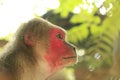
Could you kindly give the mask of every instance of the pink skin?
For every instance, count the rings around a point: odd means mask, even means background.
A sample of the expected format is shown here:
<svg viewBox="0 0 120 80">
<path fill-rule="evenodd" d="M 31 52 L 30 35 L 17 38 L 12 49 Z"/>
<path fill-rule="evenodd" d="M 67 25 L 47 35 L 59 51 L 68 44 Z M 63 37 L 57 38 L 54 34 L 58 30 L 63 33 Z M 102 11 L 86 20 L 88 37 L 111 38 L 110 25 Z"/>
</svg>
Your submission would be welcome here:
<svg viewBox="0 0 120 80">
<path fill-rule="evenodd" d="M 49 34 L 50 38 L 50 43 L 49 48 L 45 56 L 45 58 L 51 68 L 52 71 L 54 71 L 63 67 L 70 64 L 68 63 L 71 63 L 72 64 L 76 62 L 76 56 L 74 48 L 70 45 L 65 42 L 65 33 L 62 29 L 56 28 L 52 28 Z"/>
</svg>

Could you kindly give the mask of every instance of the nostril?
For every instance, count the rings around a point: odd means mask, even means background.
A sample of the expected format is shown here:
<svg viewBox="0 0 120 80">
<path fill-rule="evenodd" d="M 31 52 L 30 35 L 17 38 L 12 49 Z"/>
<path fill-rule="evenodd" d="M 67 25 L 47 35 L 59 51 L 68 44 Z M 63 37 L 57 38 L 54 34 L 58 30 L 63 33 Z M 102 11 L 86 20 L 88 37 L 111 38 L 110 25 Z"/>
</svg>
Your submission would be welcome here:
<svg viewBox="0 0 120 80">
<path fill-rule="evenodd" d="M 73 48 L 75 52 L 76 50 L 75 46 L 74 48 Z"/>
<path fill-rule="evenodd" d="M 77 51 L 75 47 L 73 47 L 73 49 L 77 55 Z"/>
<path fill-rule="evenodd" d="M 73 48 L 73 49 L 75 53 L 76 56 L 77 54 L 76 48 Z"/>
</svg>

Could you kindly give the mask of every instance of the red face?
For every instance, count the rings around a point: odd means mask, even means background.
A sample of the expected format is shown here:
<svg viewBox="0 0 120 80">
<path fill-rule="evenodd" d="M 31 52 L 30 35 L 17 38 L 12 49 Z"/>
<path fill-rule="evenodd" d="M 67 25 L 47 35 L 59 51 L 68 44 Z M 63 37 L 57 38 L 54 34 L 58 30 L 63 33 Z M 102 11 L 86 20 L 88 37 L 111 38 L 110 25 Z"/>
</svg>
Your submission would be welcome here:
<svg viewBox="0 0 120 80">
<path fill-rule="evenodd" d="M 69 44 L 65 42 L 65 33 L 62 29 L 56 28 L 52 28 L 50 31 L 49 35 L 50 37 L 50 43 L 48 51 L 46 55 L 45 54 L 45 58 L 50 66 L 51 66 L 52 69 L 58 69 L 63 67 L 66 66 L 70 65 L 76 62 L 76 57 L 75 48 Z"/>
</svg>

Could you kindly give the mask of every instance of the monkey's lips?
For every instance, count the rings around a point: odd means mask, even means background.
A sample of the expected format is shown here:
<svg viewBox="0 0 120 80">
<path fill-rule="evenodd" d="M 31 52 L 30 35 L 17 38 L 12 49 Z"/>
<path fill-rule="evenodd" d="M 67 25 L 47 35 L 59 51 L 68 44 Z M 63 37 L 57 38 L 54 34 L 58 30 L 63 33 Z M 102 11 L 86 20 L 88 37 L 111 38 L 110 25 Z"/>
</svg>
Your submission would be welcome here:
<svg viewBox="0 0 120 80">
<path fill-rule="evenodd" d="M 64 59 L 62 60 L 73 62 L 73 63 L 77 61 L 77 56 L 65 56 L 61 58 Z"/>
<path fill-rule="evenodd" d="M 64 63 L 65 64 L 67 65 L 65 66 L 69 66 L 75 64 L 77 61 L 77 56 L 65 56 L 63 57 L 62 58 L 62 59 Z"/>
<path fill-rule="evenodd" d="M 78 57 L 75 56 L 70 56 L 66 57 L 61 57 L 64 59 L 74 59 Z"/>
</svg>

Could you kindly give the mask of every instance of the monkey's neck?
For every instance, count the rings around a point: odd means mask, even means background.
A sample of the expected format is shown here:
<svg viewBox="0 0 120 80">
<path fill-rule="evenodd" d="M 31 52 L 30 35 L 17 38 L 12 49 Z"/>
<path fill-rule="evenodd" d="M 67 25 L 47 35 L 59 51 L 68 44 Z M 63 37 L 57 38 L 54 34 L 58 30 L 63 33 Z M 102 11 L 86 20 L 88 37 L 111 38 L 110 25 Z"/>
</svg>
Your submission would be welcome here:
<svg viewBox="0 0 120 80">
<path fill-rule="evenodd" d="M 35 66 L 31 67 L 28 65 L 24 65 L 23 67 L 23 71 L 21 71 L 21 75 L 20 73 L 21 76 L 21 79 L 19 80 L 46 80 L 46 78 L 50 75 L 49 71 L 50 73 L 50 70 L 48 66 L 43 62 L 39 62 L 39 64 L 35 64 Z M 26 64 L 27 64 L 27 63 L 26 62 Z"/>
</svg>

